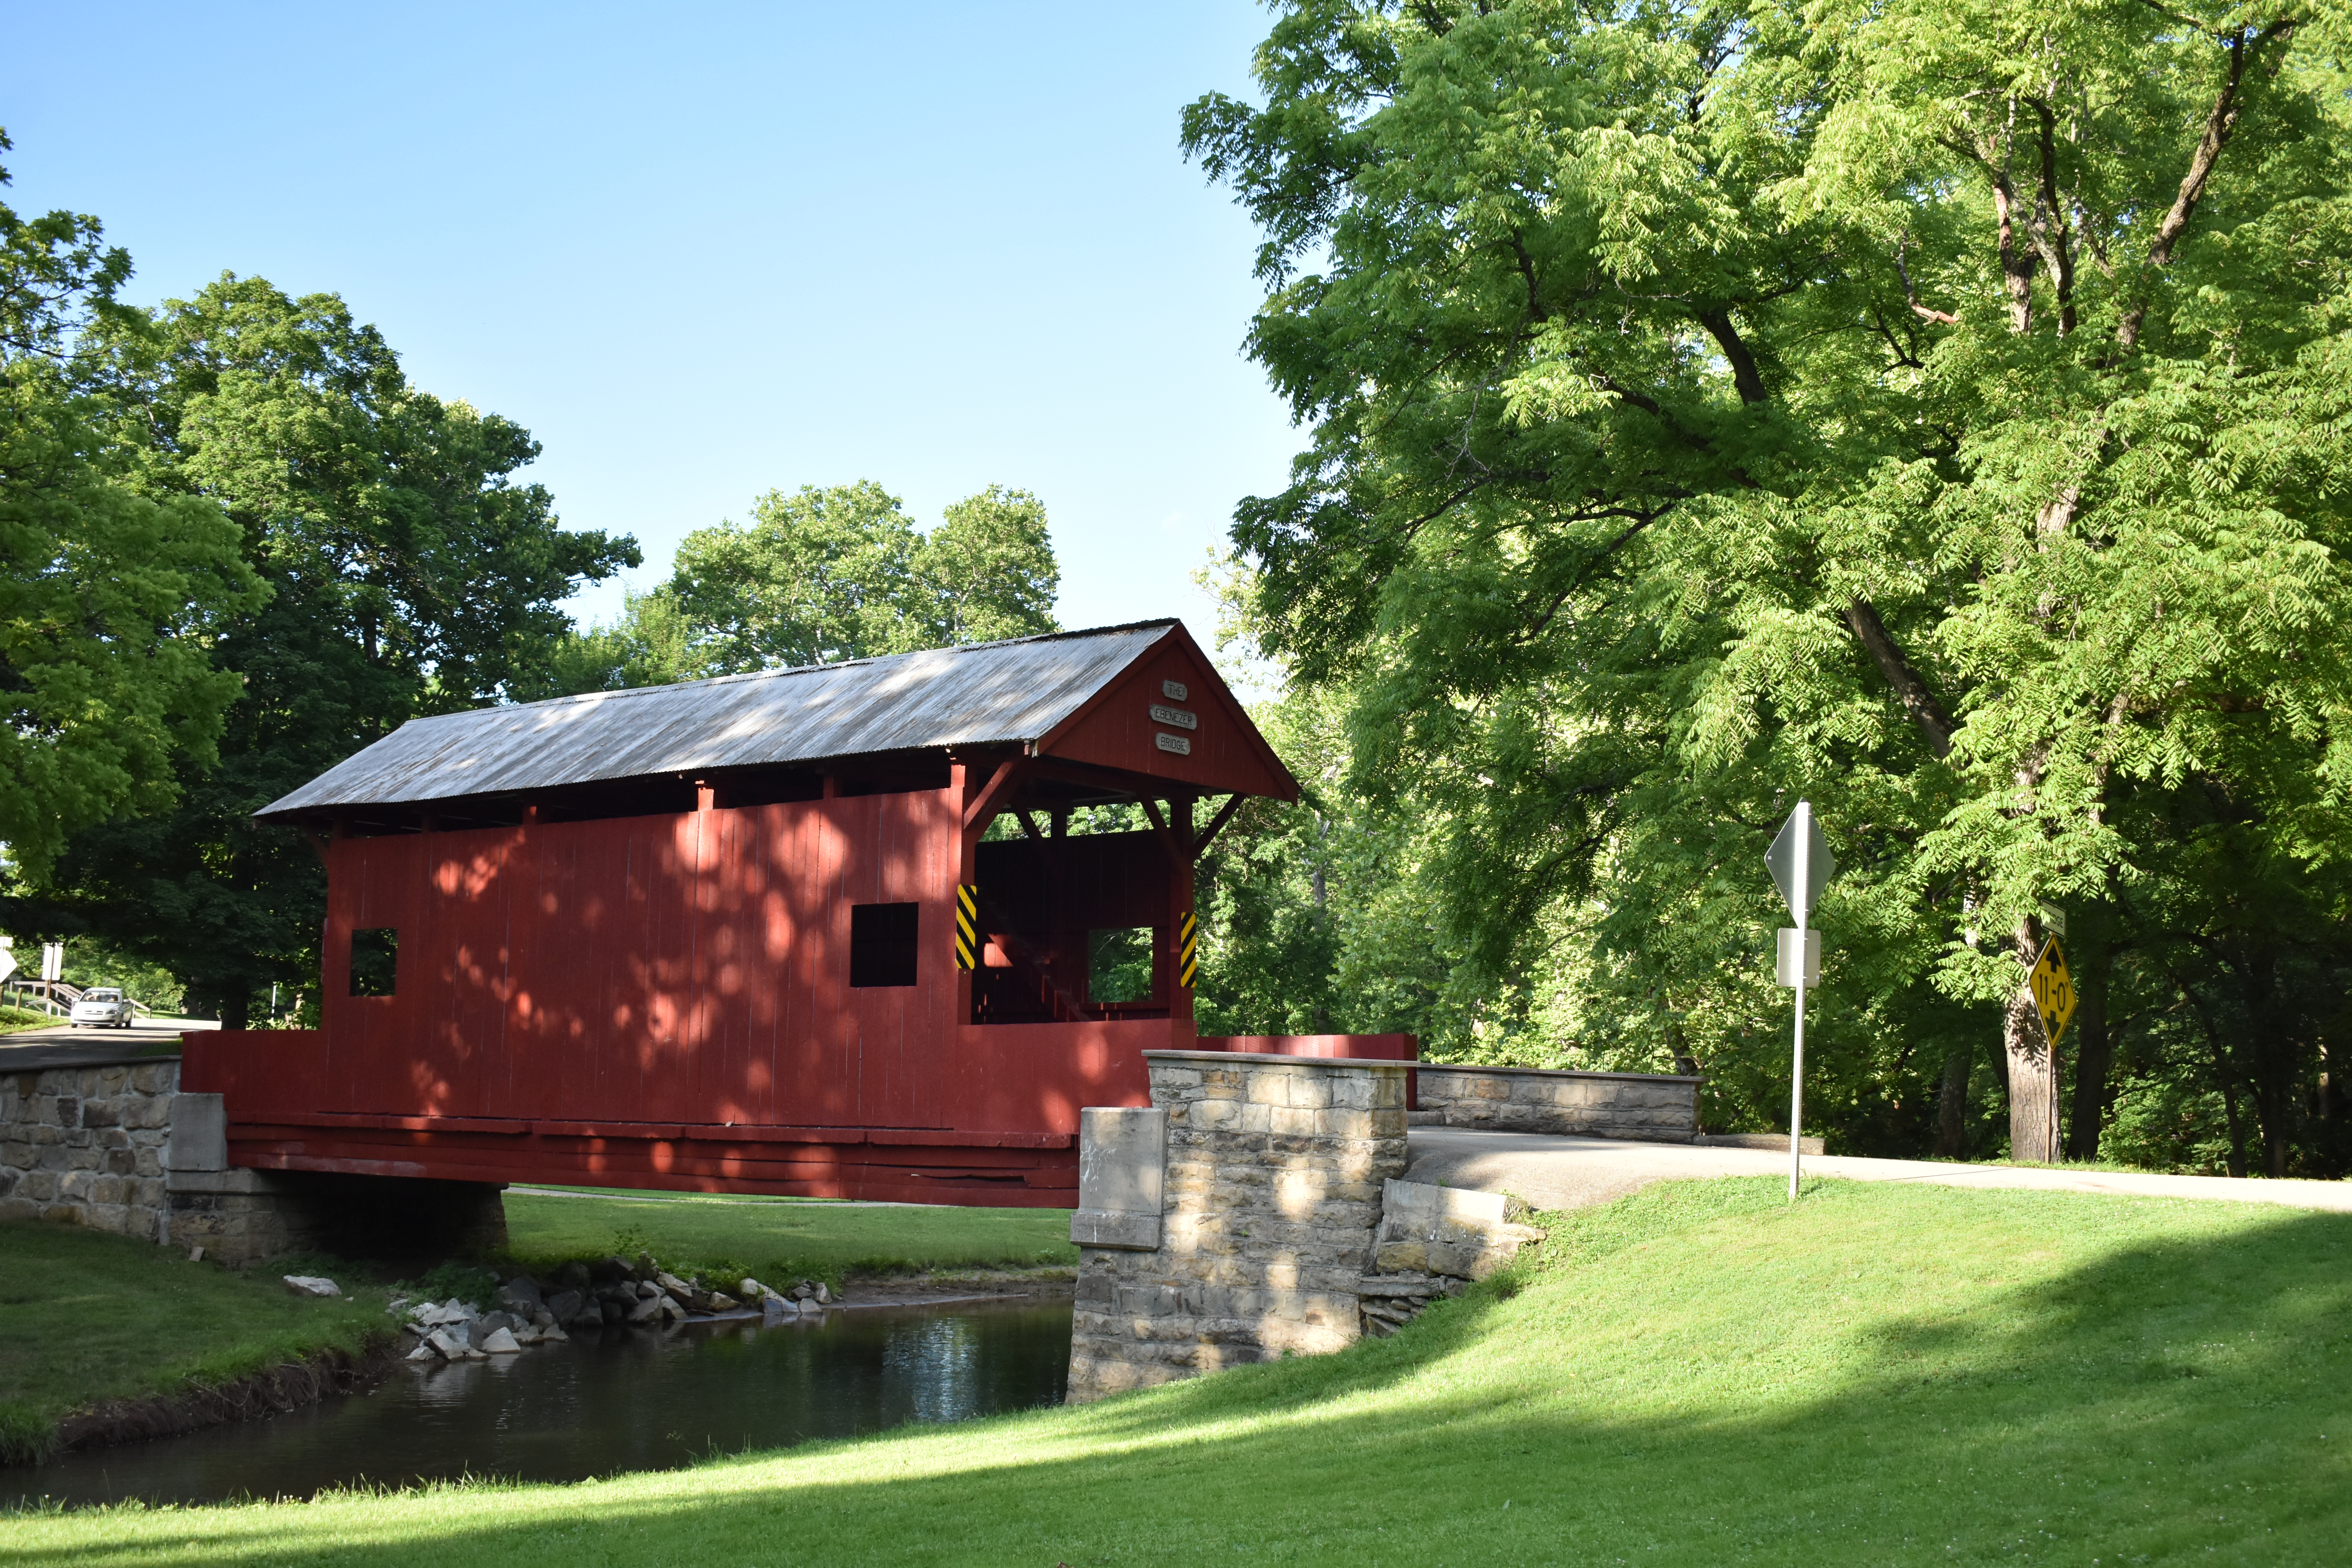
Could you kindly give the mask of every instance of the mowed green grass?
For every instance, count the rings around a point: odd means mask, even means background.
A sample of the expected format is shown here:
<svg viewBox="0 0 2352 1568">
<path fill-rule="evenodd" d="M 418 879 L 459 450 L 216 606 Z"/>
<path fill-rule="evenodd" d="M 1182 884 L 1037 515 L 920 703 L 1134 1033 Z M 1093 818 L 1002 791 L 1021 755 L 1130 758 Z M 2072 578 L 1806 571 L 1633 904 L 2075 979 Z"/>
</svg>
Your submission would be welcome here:
<svg viewBox="0 0 2352 1568">
<path fill-rule="evenodd" d="M 856 1205 L 690 1194 L 616 1195 L 607 1190 L 548 1195 L 509 1190 L 504 1200 L 514 1258 L 541 1269 L 568 1259 L 649 1251 L 667 1267 L 702 1269 L 727 1264 L 747 1268 L 773 1283 L 806 1276 L 838 1280 L 849 1273 L 899 1273 L 930 1269 L 1075 1268 L 1078 1254 L 1069 1241 L 1070 1214 L 1061 1209 L 992 1209 Z"/>
<path fill-rule="evenodd" d="M 0 1521 L 0 1560 L 31 1564 L 280 1563 L 516 1568 L 648 1563 L 2340 1563 L 2352 1533 L 2352 1217 L 2245 1205 L 1825 1183 L 1790 1210 L 1768 1179 L 1669 1185 L 1555 1224 L 1543 1252 L 1390 1339 L 1102 1402 L 565 1487 L 488 1485 L 215 1510 L 117 1510 Z"/>
<path fill-rule="evenodd" d="M 236 1273 L 143 1241 L 41 1222 L 0 1222 L 0 1456 L 44 1447 L 58 1417 L 98 1401 L 178 1392 L 189 1383 L 217 1384 L 324 1348 L 359 1351 L 369 1334 L 385 1332 L 384 1293 L 341 1281 L 356 1294 L 339 1300 L 297 1299 L 273 1272 Z"/>
</svg>

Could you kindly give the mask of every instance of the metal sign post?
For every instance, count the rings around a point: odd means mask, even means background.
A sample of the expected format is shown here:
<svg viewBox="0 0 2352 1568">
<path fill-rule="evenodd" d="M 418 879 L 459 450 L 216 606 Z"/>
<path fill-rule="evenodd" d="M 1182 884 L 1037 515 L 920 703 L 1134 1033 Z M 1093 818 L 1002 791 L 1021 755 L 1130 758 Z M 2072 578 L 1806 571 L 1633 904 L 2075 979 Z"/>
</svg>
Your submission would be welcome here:
<svg viewBox="0 0 2352 1568">
<path fill-rule="evenodd" d="M 1795 990 L 1790 1128 L 1790 1202 L 1798 1196 L 1801 1170 L 1801 1136 L 1805 990 L 1820 982 L 1820 932 L 1809 928 L 1809 918 L 1822 889 L 1838 868 L 1808 801 L 1800 800 L 1768 852 L 1768 866 L 1798 925 L 1793 930 L 1784 929 L 1779 932 L 1777 981 Z"/>
</svg>

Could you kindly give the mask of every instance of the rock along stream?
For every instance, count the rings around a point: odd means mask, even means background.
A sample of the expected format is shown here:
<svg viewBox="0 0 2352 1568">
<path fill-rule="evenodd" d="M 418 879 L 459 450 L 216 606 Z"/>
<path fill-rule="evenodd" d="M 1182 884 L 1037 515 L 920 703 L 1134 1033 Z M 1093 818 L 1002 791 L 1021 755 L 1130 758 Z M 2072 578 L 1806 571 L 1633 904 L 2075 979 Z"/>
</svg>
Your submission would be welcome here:
<svg viewBox="0 0 2352 1568">
<path fill-rule="evenodd" d="M 869 1432 L 913 1421 L 950 1422 L 1063 1399 L 1073 1319 L 1070 1302 L 1017 1300 L 842 1310 L 763 1328 L 756 1318 L 693 1322 L 667 1330 L 613 1328 L 492 1360 L 399 1366 L 373 1390 L 268 1419 L 239 1422 L 178 1437 L 67 1454 L 37 1468 L 0 1469 L 0 1508 L 46 1498 L 75 1505 L 139 1499 L 194 1504 L 238 1498 L 305 1497 L 332 1487 L 390 1486 L 468 1475 L 551 1481 L 682 1466 L 707 1456 Z"/>
</svg>

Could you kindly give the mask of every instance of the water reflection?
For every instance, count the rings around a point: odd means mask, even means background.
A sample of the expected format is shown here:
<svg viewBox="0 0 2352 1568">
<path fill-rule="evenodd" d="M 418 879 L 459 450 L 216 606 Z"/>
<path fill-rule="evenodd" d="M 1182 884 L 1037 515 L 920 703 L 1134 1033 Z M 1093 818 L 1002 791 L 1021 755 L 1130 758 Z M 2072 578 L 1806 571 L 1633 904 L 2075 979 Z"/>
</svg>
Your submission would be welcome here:
<svg viewBox="0 0 2352 1568">
<path fill-rule="evenodd" d="M 556 1482 L 621 1471 L 673 1468 L 702 1456 L 869 1432 L 912 1421 L 944 1422 L 1062 1400 L 1065 1390 L 1072 1310 L 1066 1302 L 965 1303 L 933 1309 L 859 1310 L 771 1328 L 733 1322 L 609 1331 L 489 1361 L 401 1369 L 374 1391 L 271 1419 L 239 1423 L 184 1436 L 65 1456 L 38 1468 L 0 1470 L 0 1502 L 22 1503 L 44 1496 L 78 1504 L 143 1498 L 199 1503 L 243 1496 L 308 1496 L 322 1489 L 484 1474 Z"/>
</svg>

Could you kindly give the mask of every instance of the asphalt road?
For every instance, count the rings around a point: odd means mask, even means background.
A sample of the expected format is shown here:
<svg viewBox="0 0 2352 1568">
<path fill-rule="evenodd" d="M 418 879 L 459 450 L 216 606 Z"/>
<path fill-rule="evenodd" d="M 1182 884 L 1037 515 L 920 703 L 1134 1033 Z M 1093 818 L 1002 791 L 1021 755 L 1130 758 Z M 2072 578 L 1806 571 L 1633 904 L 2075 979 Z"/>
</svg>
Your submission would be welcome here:
<svg viewBox="0 0 2352 1568">
<path fill-rule="evenodd" d="M 1538 1208 L 1566 1208 L 1612 1201 L 1658 1181 L 1741 1175 L 1786 1175 L 1787 1152 L 1442 1128 L 1415 1128 L 1410 1131 L 1408 1180 L 1517 1194 Z M 2050 1169 L 1836 1156 L 1806 1156 L 1802 1166 L 1808 1180 L 1815 1176 L 1961 1186 L 2210 1199 L 2352 1212 L 2352 1182 L 2246 1179 Z"/>
<path fill-rule="evenodd" d="M 77 1029 L 64 1024 L 0 1035 L 0 1072 L 39 1070 L 56 1067 L 96 1065 L 176 1053 L 184 1032 L 218 1028 L 216 1021 L 173 1018 L 147 1018 L 126 1029 L 87 1027 Z"/>
</svg>

